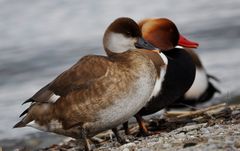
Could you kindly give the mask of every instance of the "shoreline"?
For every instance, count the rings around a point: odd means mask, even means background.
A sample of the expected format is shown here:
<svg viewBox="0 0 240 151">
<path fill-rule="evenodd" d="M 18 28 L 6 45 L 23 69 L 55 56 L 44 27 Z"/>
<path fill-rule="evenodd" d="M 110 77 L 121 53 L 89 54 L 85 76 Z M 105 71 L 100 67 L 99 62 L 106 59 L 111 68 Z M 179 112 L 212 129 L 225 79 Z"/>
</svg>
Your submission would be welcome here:
<svg viewBox="0 0 240 151">
<path fill-rule="evenodd" d="M 92 140 L 96 142 L 92 145 L 95 151 L 128 151 L 132 150 L 151 151 L 164 150 L 168 151 L 173 150 L 180 150 L 184 151 L 197 150 L 236 150 L 240 149 L 240 105 L 227 105 L 223 103 L 221 104 L 215 105 L 195 111 L 182 111 L 178 112 L 170 111 L 166 113 L 163 119 L 160 119 L 159 116 L 151 117 L 147 125 L 150 130 L 160 132 L 159 134 L 153 135 L 146 137 L 137 137 L 138 131 L 138 127 L 136 123 L 131 123 L 130 128 L 132 133 L 128 136 L 124 135 L 123 129 L 119 132 L 129 141 L 127 144 L 121 145 L 117 142 L 111 131 L 101 133 L 93 138 Z M 2 146 L 4 151 L 17 149 L 49 151 L 56 150 L 78 150 L 80 146 L 76 142 L 75 140 L 64 137 L 58 137 L 58 135 L 50 134 L 43 136 L 42 137 L 40 132 L 39 134 L 34 134 L 36 138 L 40 138 L 48 142 L 48 144 L 42 144 L 33 139 L 33 135 L 30 135 L 28 139 L 18 142 L 18 146 L 5 148 Z M 30 145 L 25 147 L 23 144 L 27 145 L 26 142 Z M 32 148 L 28 147 L 31 145 L 32 144 Z M 10 142 L 15 140 L 9 140 Z"/>
</svg>

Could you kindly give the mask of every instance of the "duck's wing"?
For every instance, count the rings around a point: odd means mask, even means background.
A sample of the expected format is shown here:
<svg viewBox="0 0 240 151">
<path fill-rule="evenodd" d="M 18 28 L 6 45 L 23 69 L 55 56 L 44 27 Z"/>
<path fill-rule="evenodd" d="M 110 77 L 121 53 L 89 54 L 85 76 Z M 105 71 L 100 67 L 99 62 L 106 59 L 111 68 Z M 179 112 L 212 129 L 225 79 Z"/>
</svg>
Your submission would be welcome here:
<svg viewBox="0 0 240 151">
<path fill-rule="evenodd" d="M 72 67 L 68 70 L 64 72 L 55 79 L 49 86 L 49 90 L 53 91 L 56 95 L 64 96 L 68 94 L 68 93 L 77 89 L 87 88 L 91 83 L 100 78 L 106 74 L 109 67 L 112 63 L 107 57 L 101 56 L 86 56 L 80 60 Z"/>
<path fill-rule="evenodd" d="M 29 99 L 24 102 L 23 105 L 24 103 L 33 102 L 31 103 L 38 102 L 43 102 L 53 103 L 57 101 L 60 97 L 63 97 L 67 95 L 71 92 L 77 90 L 84 89 L 88 88 L 91 83 L 100 78 L 106 74 L 109 67 L 112 63 L 107 57 L 101 56 L 95 56 L 91 55 L 93 56 L 86 56 L 81 59 L 74 65 L 72 67 L 61 74 L 54 80 L 45 86 L 41 89 Z M 26 114 L 28 110 L 27 108 L 27 110 L 23 112 L 20 116 L 22 116 Z"/>
<path fill-rule="evenodd" d="M 27 126 L 26 125 L 30 122 L 34 120 L 35 111 L 36 112 L 42 112 L 42 109 L 43 108 L 45 103 L 54 103 L 59 100 L 60 100 L 61 97 L 65 97 L 73 91 L 84 89 L 86 89 L 93 83 L 97 80 L 102 77 L 107 76 L 107 73 L 112 63 L 107 57 L 101 56 L 86 56 L 81 59 L 74 65 L 72 67 L 61 74 L 54 80 L 45 86 L 41 89 L 29 99 L 24 103 L 31 102 L 33 102 L 32 103 L 29 108 L 26 109 L 20 116 L 26 115 L 23 119 L 14 126 L 14 128 Z M 41 109 L 39 105 L 43 105 L 42 108 Z M 67 101 L 66 98 L 65 101 Z"/>
</svg>

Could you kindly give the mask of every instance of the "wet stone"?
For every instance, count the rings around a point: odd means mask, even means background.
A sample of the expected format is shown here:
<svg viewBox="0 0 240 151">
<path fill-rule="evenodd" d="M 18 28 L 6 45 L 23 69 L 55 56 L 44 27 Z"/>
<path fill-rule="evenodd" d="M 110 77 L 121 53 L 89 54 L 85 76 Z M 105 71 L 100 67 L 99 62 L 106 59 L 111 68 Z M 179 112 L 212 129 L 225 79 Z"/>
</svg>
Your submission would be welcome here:
<svg viewBox="0 0 240 151">
<path fill-rule="evenodd" d="M 234 143 L 234 145 L 236 148 L 240 148 L 240 140 L 236 140 Z"/>
</svg>

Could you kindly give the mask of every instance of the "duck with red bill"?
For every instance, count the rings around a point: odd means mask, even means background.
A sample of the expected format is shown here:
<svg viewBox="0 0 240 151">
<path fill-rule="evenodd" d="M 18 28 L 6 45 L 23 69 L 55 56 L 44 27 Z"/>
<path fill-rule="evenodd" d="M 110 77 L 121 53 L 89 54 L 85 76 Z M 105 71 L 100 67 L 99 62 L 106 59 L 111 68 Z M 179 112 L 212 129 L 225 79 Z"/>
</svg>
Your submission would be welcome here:
<svg viewBox="0 0 240 151">
<path fill-rule="evenodd" d="M 164 18 L 159 18 L 155 19 L 148 19 L 142 20 L 139 24 L 144 38 L 152 44 L 157 47 L 161 50 L 161 55 L 165 57 L 164 61 L 166 62 L 166 72 L 161 75 L 164 76 L 164 81 L 159 84 L 160 89 L 151 99 L 146 106 L 141 109 L 136 116 L 140 128 L 140 132 L 145 135 L 149 133 L 144 125 L 142 117 L 143 116 L 152 114 L 164 108 L 175 107 L 179 106 L 179 104 L 187 104 L 191 105 L 194 99 L 196 103 L 208 100 L 212 97 L 214 93 L 218 91 L 211 83 L 209 80 L 209 77 L 204 68 L 198 56 L 191 48 L 197 48 L 199 44 L 190 40 L 189 40 L 180 34 L 175 24 L 171 20 Z M 127 124 L 125 124 L 125 132 L 128 133 Z"/>
</svg>

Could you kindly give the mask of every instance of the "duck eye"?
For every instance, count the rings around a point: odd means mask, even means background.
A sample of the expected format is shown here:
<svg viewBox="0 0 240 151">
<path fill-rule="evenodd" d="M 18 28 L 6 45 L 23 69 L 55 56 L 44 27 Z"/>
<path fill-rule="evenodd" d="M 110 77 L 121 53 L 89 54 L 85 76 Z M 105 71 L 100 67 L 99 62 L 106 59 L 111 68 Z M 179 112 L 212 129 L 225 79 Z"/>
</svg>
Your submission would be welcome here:
<svg viewBox="0 0 240 151">
<path fill-rule="evenodd" d="M 131 32 L 127 31 L 126 34 L 127 36 L 131 36 Z"/>
</svg>

